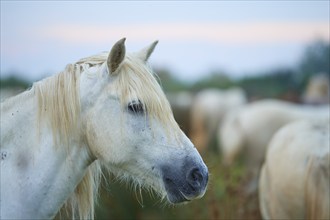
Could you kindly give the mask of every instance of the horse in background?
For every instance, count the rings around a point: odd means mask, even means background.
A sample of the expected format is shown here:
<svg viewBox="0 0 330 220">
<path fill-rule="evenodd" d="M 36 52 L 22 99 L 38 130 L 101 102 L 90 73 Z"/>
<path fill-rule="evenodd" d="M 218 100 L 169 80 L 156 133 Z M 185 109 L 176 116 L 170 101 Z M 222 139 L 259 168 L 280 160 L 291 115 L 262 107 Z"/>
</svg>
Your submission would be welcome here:
<svg viewBox="0 0 330 220">
<path fill-rule="evenodd" d="M 243 161 L 244 161 L 249 173 L 252 175 L 253 179 L 248 187 L 248 191 L 252 192 L 257 189 L 257 181 L 258 175 L 266 154 L 268 144 L 275 132 L 288 123 L 298 120 L 307 119 L 321 119 L 329 121 L 329 105 L 319 106 L 311 106 L 303 105 L 277 100 L 269 100 L 256 101 L 246 105 L 242 108 L 235 111 L 231 112 L 225 116 L 222 126 L 218 131 L 219 148 L 222 156 L 222 160 L 225 165 L 230 166 L 234 161 L 238 159 L 239 155 L 243 155 Z"/>
<path fill-rule="evenodd" d="M 188 91 L 180 91 L 178 92 L 174 92 L 166 93 L 166 95 L 168 99 L 172 109 L 175 118 L 180 127 L 188 137 L 190 137 L 191 129 L 191 121 L 190 114 L 192 106 L 193 100 L 193 94 Z"/>
<path fill-rule="evenodd" d="M 329 120 L 327 121 L 300 121 L 289 124 L 279 130 L 274 136 L 270 142 L 265 162 L 262 168 L 259 183 L 259 200 L 261 213 L 264 219 L 330 219 L 330 165 L 330 153 L 329 142 L 330 138 L 329 129 Z"/>
<path fill-rule="evenodd" d="M 303 103 L 308 104 L 316 105 L 329 104 L 330 102 L 330 89 L 329 74 L 323 73 L 319 73 L 317 74 L 312 76 L 309 80 L 306 90 L 303 95 L 302 99 Z"/>
<path fill-rule="evenodd" d="M 205 89 L 201 91 L 196 94 L 192 105 L 191 114 L 191 138 L 197 149 L 202 153 L 206 151 L 208 146 L 215 140 L 217 128 L 222 122 L 222 120 L 225 114 L 235 109 L 244 105 L 247 101 L 245 93 L 242 89 L 238 88 L 232 88 L 227 90 L 211 89 Z"/>
<path fill-rule="evenodd" d="M 136 53 L 126 53 L 125 38 L 117 42 L 110 51 L 86 58 L 67 66 L 63 72 L 35 83 L 31 89 L 1 103 L 1 185 L 0 219 L 44 219 L 53 218 L 62 207 L 75 218 L 90 219 L 94 217 L 94 203 L 97 196 L 102 174 L 102 168 L 106 168 L 120 179 L 131 180 L 137 190 L 141 187 L 152 189 L 169 202 L 175 204 L 203 197 L 206 190 L 208 179 L 208 170 L 195 147 L 181 130 L 174 119 L 170 106 L 152 71 L 148 66 L 147 61 L 156 46 L 156 42 Z"/>
</svg>

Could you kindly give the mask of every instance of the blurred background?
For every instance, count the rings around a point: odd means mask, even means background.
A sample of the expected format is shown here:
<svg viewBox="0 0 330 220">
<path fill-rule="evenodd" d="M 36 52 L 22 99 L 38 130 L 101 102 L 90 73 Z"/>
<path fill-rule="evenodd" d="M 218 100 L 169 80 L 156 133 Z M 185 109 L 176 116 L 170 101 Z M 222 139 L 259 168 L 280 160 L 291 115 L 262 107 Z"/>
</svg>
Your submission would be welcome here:
<svg viewBox="0 0 330 220">
<path fill-rule="evenodd" d="M 90 55 L 109 50 L 117 40 L 126 37 L 127 51 L 136 51 L 159 39 L 159 43 L 150 61 L 172 106 L 176 120 L 198 148 L 210 170 L 210 180 L 208 190 L 203 198 L 185 205 L 175 206 L 167 205 L 145 192 L 136 192 L 127 185 L 115 181 L 111 175 L 107 176 L 108 181 L 103 183 L 96 219 L 260 219 L 257 191 L 246 193 L 246 185 L 251 177 L 247 171 L 242 160 L 238 159 L 230 166 L 225 166 L 222 162 L 221 151 L 215 133 L 227 111 L 235 107 L 265 99 L 275 99 L 303 105 L 321 105 L 329 103 L 330 24 L 329 1 L 158 1 L 16 1 L 1 1 L 1 101 L 29 88 L 33 82 L 61 71 L 68 64 Z M 216 118 L 206 119 L 202 116 L 204 109 L 216 110 L 206 113 Z"/>
</svg>

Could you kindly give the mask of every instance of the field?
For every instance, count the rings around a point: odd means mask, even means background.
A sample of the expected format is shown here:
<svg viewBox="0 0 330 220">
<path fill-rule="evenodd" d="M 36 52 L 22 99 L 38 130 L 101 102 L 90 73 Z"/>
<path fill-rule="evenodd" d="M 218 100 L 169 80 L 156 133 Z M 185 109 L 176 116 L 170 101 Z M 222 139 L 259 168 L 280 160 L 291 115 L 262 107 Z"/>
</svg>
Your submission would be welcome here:
<svg viewBox="0 0 330 220">
<path fill-rule="evenodd" d="M 168 204 L 164 201 L 159 201 L 159 198 L 151 195 L 147 192 L 136 192 L 127 185 L 115 181 L 111 182 L 114 178 L 109 177 L 109 184 L 103 184 L 98 205 L 96 209 L 96 219 L 145 219 L 162 220 L 189 219 L 189 220 L 198 219 L 261 219 L 258 204 L 258 199 L 257 192 L 247 195 L 245 192 L 245 186 L 249 179 L 248 175 L 245 171 L 243 164 L 239 162 L 232 167 L 228 168 L 222 165 L 219 153 L 209 151 L 203 157 L 208 167 L 210 175 L 209 180 L 208 190 L 203 198 L 186 204 L 173 206 Z"/>
</svg>

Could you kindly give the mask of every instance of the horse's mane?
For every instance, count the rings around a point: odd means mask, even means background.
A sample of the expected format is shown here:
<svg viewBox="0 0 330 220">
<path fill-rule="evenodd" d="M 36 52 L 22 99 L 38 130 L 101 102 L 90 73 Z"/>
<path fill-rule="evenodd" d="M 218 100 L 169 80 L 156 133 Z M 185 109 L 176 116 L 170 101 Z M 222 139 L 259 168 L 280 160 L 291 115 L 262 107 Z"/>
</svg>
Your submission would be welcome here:
<svg viewBox="0 0 330 220">
<path fill-rule="evenodd" d="M 67 65 L 64 71 L 58 74 L 45 79 L 34 84 L 33 88 L 38 98 L 39 118 L 39 123 L 44 119 L 48 120 L 52 128 L 54 139 L 69 147 L 68 140 L 72 133 L 78 130 L 78 124 L 80 112 L 79 89 L 79 78 L 82 72 L 92 67 L 100 67 L 107 61 L 108 53 L 105 52 L 100 54 L 82 59 L 75 63 Z M 114 85 L 119 93 L 122 94 L 121 105 L 127 105 L 127 102 L 133 98 L 138 98 L 144 105 L 148 113 L 148 117 L 156 117 L 164 127 L 168 133 L 174 133 L 176 139 L 180 131 L 179 127 L 174 119 L 170 106 L 164 94 L 153 73 L 144 62 L 137 58 L 128 54 L 122 64 Z M 101 163 L 97 160 L 89 166 L 85 175 L 63 207 L 73 218 L 90 219 L 94 217 L 94 203 L 97 196 L 102 174 Z M 97 77 L 98 73 L 93 73 L 91 77 Z"/>
</svg>

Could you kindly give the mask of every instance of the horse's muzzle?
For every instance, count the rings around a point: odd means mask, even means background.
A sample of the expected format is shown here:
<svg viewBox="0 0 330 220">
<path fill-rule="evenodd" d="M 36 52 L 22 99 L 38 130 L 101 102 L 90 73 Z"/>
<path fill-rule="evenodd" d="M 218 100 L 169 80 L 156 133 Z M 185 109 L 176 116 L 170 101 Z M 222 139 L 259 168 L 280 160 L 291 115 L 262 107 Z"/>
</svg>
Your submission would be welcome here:
<svg viewBox="0 0 330 220">
<path fill-rule="evenodd" d="M 192 201 L 190 200 L 201 198 L 205 193 L 208 181 L 208 172 L 207 168 L 203 162 L 199 163 L 196 163 L 190 160 L 185 162 L 183 166 L 179 167 L 174 167 L 174 163 L 172 166 L 164 166 L 162 170 L 163 172 L 163 180 L 167 194 L 168 200 L 172 203 L 179 203 L 187 201 Z"/>
</svg>

